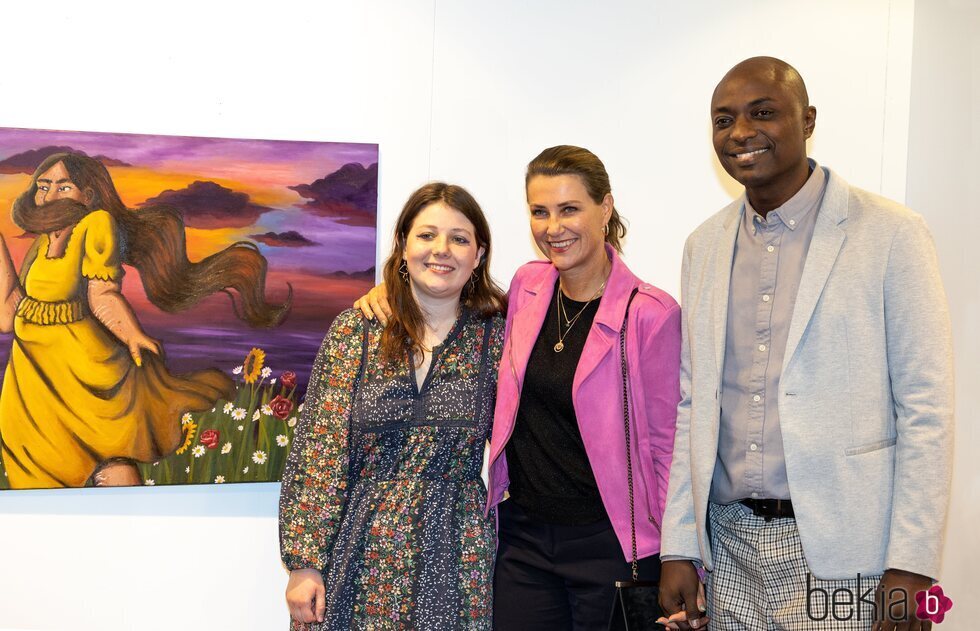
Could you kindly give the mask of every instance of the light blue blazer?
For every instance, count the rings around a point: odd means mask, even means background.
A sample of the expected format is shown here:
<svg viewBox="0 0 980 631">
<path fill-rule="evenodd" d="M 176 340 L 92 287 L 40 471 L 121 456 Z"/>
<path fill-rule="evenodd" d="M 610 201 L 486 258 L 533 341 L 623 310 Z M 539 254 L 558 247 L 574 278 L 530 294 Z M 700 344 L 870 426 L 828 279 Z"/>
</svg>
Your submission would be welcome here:
<svg viewBox="0 0 980 631">
<path fill-rule="evenodd" d="M 813 575 L 825 579 L 851 578 L 897 568 L 937 578 L 949 495 L 953 432 L 953 384 L 950 322 L 933 242 L 922 218 L 899 204 L 851 186 L 827 168 L 827 180 L 792 317 L 777 398 L 789 486 L 805 556 Z M 701 559 L 709 570 L 713 566 L 706 527 L 708 495 L 717 456 L 719 402 L 732 257 L 744 202 L 744 196 L 703 223 L 687 240 L 682 270 L 682 322 L 681 395 L 660 554 Z"/>
</svg>

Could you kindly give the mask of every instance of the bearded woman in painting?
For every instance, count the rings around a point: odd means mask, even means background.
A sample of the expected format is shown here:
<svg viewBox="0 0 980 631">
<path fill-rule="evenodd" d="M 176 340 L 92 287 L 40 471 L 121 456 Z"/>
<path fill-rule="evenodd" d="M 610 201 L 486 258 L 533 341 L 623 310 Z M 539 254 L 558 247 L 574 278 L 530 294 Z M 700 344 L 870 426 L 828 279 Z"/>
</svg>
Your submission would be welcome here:
<svg viewBox="0 0 980 631">
<path fill-rule="evenodd" d="M 350 308 L 335 319 L 317 356 L 303 414 L 282 479 L 280 534 L 282 560 L 291 571 L 286 596 L 295 630 L 338 631 L 378 629 L 441 629 L 490 631 L 494 540 L 493 515 L 485 515 L 486 490 L 480 476 L 484 447 L 493 417 L 497 370 L 504 336 L 503 294 L 489 276 L 490 228 L 477 202 L 462 187 L 433 182 L 412 193 L 396 223 L 394 247 L 383 268 L 394 316 L 385 329 Z"/>
<path fill-rule="evenodd" d="M 13 203 L 13 222 L 25 231 L 39 235 L 25 257 L 19 277 L 5 243 L 0 236 L 0 331 L 15 333 L 0 395 L 0 448 L 11 488 L 79 487 L 89 482 L 98 485 L 131 485 L 141 483 L 134 461 L 151 462 L 171 453 L 181 441 L 180 417 L 185 413 L 210 409 L 217 399 L 230 397 L 233 383 L 216 369 L 171 376 L 162 360 L 160 343 L 146 335 L 121 291 L 124 263 L 137 268 L 149 301 L 166 312 L 181 312 L 216 291 L 236 290 L 235 313 L 252 326 L 275 326 L 287 313 L 291 300 L 277 307 L 264 301 L 265 260 L 253 245 L 237 243 L 195 264 L 187 260 L 183 221 L 178 210 L 160 206 L 131 211 L 123 204 L 104 165 L 88 156 L 65 152 L 46 158 L 35 171 L 30 187 Z"/>
</svg>

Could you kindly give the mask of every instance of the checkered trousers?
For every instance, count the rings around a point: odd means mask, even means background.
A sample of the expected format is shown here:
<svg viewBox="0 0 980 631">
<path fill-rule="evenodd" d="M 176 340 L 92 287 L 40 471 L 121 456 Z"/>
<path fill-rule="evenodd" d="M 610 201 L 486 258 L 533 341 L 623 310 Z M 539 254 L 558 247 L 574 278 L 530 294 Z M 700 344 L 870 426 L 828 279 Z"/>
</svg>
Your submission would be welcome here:
<svg viewBox="0 0 980 631">
<path fill-rule="evenodd" d="M 778 518 L 767 522 L 739 503 L 727 505 L 709 504 L 709 516 L 714 569 L 708 576 L 708 611 L 711 631 L 866 631 L 871 629 L 874 614 L 873 605 L 859 602 L 862 596 L 871 602 L 881 575 L 845 580 L 822 580 L 810 576 L 794 518 Z"/>
</svg>

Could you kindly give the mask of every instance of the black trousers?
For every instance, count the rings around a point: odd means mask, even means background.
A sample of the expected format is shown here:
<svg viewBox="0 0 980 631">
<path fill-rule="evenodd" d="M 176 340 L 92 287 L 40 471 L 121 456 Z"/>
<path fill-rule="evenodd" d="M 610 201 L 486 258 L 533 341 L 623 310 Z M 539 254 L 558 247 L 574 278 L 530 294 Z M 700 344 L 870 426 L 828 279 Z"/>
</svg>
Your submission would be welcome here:
<svg viewBox="0 0 980 631">
<path fill-rule="evenodd" d="M 615 580 L 630 580 L 631 570 L 608 518 L 595 523 L 582 526 L 553 525 L 533 520 L 510 500 L 499 505 L 499 531 L 494 583 L 494 628 L 499 631 L 603 631 L 607 628 L 612 608 Z M 639 577 L 644 580 L 659 580 L 660 570 L 659 554 L 639 560 Z"/>
</svg>

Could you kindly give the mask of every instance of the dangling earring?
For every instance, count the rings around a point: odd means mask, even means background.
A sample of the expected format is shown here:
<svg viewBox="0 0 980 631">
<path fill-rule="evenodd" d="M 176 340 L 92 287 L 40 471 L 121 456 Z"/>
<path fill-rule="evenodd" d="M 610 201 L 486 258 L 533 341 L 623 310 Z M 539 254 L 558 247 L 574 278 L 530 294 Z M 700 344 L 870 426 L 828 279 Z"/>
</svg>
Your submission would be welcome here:
<svg viewBox="0 0 980 631">
<path fill-rule="evenodd" d="M 604 236 L 608 235 L 608 233 L 609 229 L 608 224 L 604 224 L 603 227 L 603 232 Z"/>
<path fill-rule="evenodd" d="M 478 273 L 475 269 L 471 274 L 471 276 L 468 285 L 468 289 L 469 289 L 468 293 L 471 294 L 475 291 L 476 285 L 476 281 L 478 277 Z"/>
<path fill-rule="evenodd" d="M 399 268 L 399 273 L 404 282 L 407 284 L 409 283 L 409 274 L 407 266 L 407 262 L 403 259 Z"/>
</svg>

